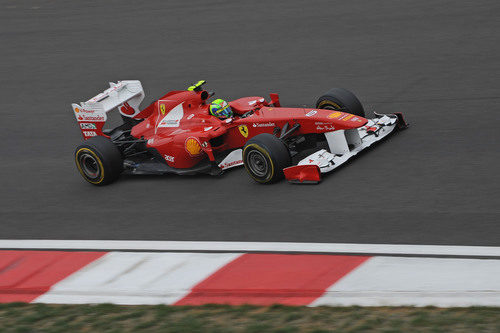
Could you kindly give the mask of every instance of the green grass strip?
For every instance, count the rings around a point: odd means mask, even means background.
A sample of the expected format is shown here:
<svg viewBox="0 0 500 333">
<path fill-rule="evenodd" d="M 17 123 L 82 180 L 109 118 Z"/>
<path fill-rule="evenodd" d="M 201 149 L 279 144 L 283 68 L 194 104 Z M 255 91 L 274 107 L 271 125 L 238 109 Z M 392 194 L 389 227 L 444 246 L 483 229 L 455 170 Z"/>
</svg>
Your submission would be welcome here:
<svg viewBox="0 0 500 333">
<path fill-rule="evenodd" d="M 163 305 L 151 306 L 122 306 L 109 304 L 87 305 L 59 305 L 13 303 L 0 305 L 0 332 L 184 332 L 307 332 L 493 332 L 500 332 L 500 308 L 486 307 L 453 308 L 377 307 L 295 307 L 276 305 L 270 307 L 213 305 L 176 307 Z"/>
</svg>

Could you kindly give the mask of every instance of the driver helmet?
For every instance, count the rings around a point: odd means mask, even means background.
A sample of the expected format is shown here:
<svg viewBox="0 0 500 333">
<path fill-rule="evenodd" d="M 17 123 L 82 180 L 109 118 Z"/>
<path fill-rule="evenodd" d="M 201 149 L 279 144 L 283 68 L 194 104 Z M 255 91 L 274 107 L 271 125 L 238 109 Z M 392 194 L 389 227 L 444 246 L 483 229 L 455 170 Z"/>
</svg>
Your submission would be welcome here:
<svg viewBox="0 0 500 333">
<path fill-rule="evenodd" d="M 231 108 L 227 102 L 221 99 L 216 99 L 211 103 L 209 108 L 210 112 L 210 114 L 220 119 L 224 119 L 233 117 L 233 113 Z"/>
</svg>

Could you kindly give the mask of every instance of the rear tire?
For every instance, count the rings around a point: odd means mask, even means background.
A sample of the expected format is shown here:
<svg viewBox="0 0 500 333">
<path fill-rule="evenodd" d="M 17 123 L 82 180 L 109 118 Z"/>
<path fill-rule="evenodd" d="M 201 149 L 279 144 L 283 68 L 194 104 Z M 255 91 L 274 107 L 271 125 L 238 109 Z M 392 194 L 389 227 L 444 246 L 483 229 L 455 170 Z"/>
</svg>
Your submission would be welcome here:
<svg viewBox="0 0 500 333">
<path fill-rule="evenodd" d="M 117 179 L 123 171 L 123 159 L 120 151 L 112 141 L 107 138 L 98 135 L 87 140 L 76 148 L 75 153 L 75 162 L 78 170 L 84 179 L 91 184 L 99 186 L 109 184 Z"/>
<path fill-rule="evenodd" d="M 358 99 L 353 93 L 348 90 L 341 88 L 333 88 L 327 92 L 318 99 L 316 103 L 316 108 L 321 109 L 327 109 L 337 111 L 341 111 L 353 114 L 358 116 L 365 117 L 365 112 L 363 107 L 361 103 Z"/>
<path fill-rule="evenodd" d="M 291 165 L 291 159 L 289 151 L 287 147 L 282 141 L 272 134 L 264 133 L 256 136 L 249 140 L 245 145 L 243 149 L 243 161 L 245 168 L 250 176 L 256 181 L 263 184 L 273 183 L 283 178 L 283 169 Z"/>
</svg>

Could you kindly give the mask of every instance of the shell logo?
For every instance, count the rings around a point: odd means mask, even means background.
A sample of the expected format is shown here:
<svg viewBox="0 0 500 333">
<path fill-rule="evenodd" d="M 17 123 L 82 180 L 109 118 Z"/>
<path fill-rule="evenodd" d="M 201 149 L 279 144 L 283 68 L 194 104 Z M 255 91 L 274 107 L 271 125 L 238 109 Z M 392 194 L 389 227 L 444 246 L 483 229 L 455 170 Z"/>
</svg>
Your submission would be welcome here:
<svg viewBox="0 0 500 333">
<path fill-rule="evenodd" d="M 190 155 L 195 156 L 200 154 L 202 150 L 202 148 L 200 144 L 197 139 L 191 137 L 186 140 L 185 145 L 186 150 Z"/>
</svg>

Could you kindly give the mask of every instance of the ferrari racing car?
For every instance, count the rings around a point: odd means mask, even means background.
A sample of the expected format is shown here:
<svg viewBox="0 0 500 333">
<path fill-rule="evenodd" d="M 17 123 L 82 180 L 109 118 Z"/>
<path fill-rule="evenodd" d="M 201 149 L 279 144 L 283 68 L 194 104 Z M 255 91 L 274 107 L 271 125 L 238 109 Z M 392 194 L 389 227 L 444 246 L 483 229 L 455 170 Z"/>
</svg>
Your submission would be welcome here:
<svg viewBox="0 0 500 333">
<path fill-rule="evenodd" d="M 313 108 L 295 107 L 282 107 L 277 94 L 271 93 L 269 101 L 260 96 L 244 97 L 228 102 L 234 116 L 222 120 L 210 114 L 208 101 L 214 94 L 203 89 L 204 81 L 200 81 L 187 89 L 169 92 L 145 108 L 139 108 L 145 94 L 140 81 L 128 80 L 110 84 L 110 88 L 87 101 L 71 105 L 84 139 L 83 143 L 76 148 L 75 160 L 78 171 L 87 182 L 96 185 L 104 185 L 115 181 L 122 173 L 137 174 L 170 174 L 188 175 L 199 174 L 220 175 L 227 169 L 243 165 L 252 179 L 263 184 L 275 182 L 284 177 L 292 183 L 317 183 L 321 181 L 321 174 L 332 171 L 366 148 L 407 125 L 401 113 L 389 114 L 375 114 L 373 118 L 367 119 L 362 105 L 353 93 L 345 89 L 333 88 L 320 97 Z M 108 112 L 118 110 L 123 122 L 115 128 L 105 128 Z"/>
</svg>

